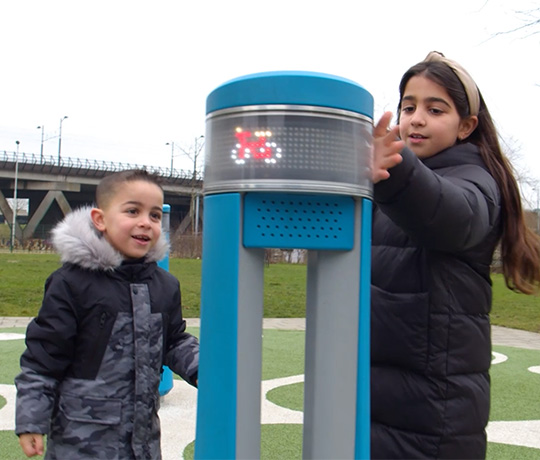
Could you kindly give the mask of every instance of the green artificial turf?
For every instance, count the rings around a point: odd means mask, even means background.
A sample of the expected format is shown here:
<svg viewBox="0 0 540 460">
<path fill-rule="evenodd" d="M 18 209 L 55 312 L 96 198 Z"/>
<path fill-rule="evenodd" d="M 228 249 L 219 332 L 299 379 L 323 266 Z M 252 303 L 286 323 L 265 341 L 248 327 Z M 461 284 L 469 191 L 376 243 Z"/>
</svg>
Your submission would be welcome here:
<svg viewBox="0 0 540 460">
<path fill-rule="evenodd" d="M 302 411 L 303 409 L 304 386 L 303 382 L 299 383 L 295 383 L 278 387 L 271 390 L 267 393 L 267 399 L 274 403 L 292 410 Z"/>
<path fill-rule="evenodd" d="M 26 455 L 23 453 L 19 444 L 18 437 L 12 432 L 4 432 L 0 431 L 0 460 L 20 460 L 27 459 Z M 42 459 L 42 456 L 37 456 L 33 459 Z"/>
<path fill-rule="evenodd" d="M 261 426 L 261 460 L 289 460 L 302 458 L 302 425 L 296 424 L 270 424 Z M 192 460 L 194 457 L 194 449 L 195 443 L 191 442 L 186 448 L 183 455 L 186 460 Z"/>
<path fill-rule="evenodd" d="M 521 349 L 510 347 L 495 346 L 493 350 L 509 357 L 507 361 L 491 366 L 491 382 L 492 400 L 490 416 L 490 420 L 506 421 L 515 420 L 540 420 L 540 374 L 534 373 L 527 370 L 530 366 L 540 366 L 540 351 Z"/>
<path fill-rule="evenodd" d="M 305 333 L 302 331 L 277 330 L 266 329 L 263 335 L 262 378 L 265 380 L 303 374 L 304 370 L 304 347 Z"/>
<path fill-rule="evenodd" d="M 512 446 L 504 444 L 488 443 L 487 449 L 486 460 L 538 460 L 540 457 L 540 453 L 539 449 L 530 448 L 519 446 Z"/>
<path fill-rule="evenodd" d="M 540 387 L 540 375 L 529 372 L 528 367 L 540 365 L 540 350 L 527 350 L 510 347 L 495 346 L 493 350 L 507 356 L 509 360 L 492 366 L 491 374 L 492 386 L 492 406 L 490 420 L 495 421 L 526 420 L 540 420 L 540 399 L 537 392 Z M 267 380 L 289 376 L 303 374 L 304 344 L 304 331 L 264 330 L 263 339 L 263 378 Z M 282 425 L 262 425 L 261 430 L 261 458 L 271 460 L 301 458 L 302 438 L 302 426 L 297 424 L 284 424 Z M 21 340 L 0 341 L 0 383 L 12 385 L 14 376 L 18 373 L 18 360 L 25 343 Z M 489 443 L 487 460 L 535 460 L 540 458 L 540 449 L 536 449 L 493 443 Z M 276 388 L 268 392 L 267 398 L 278 405 L 295 410 L 303 410 L 303 383 L 296 383 Z M 16 460 L 26 458 L 19 449 L 17 437 L 10 431 L 0 431 L 0 460 Z M 185 450 L 185 458 L 193 458 L 193 442 Z M 1 329 L 0 332 L 13 332 L 24 333 L 24 328 Z M 198 328 L 188 328 L 195 335 L 199 334 Z M 6 404 L 5 398 L 0 397 L 0 408 Z"/>
</svg>

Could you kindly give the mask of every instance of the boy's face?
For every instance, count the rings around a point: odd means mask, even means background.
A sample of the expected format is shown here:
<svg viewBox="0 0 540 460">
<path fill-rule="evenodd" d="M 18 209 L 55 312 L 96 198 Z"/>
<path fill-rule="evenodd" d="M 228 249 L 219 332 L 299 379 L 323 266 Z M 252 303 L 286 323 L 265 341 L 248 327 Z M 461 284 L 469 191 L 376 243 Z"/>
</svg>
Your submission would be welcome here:
<svg viewBox="0 0 540 460">
<path fill-rule="evenodd" d="M 119 185 L 118 189 L 112 198 L 102 209 L 94 208 L 91 213 L 94 225 L 104 236 L 111 245 L 128 259 L 135 259 L 144 257 L 156 243 L 161 233 L 161 225 L 163 201 L 163 193 L 159 186 L 146 181 L 130 181 Z"/>
</svg>

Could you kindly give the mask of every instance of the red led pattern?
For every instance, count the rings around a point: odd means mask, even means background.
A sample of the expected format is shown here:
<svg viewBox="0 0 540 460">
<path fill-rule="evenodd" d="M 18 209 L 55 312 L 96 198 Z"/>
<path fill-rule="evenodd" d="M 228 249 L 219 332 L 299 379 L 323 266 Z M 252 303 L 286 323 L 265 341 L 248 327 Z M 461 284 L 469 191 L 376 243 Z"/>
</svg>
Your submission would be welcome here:
<svg viewBox="0 0 540 460">
<path fill-rule="evenodd" d="M 241 128 L 236 128 L 235 136 L 238 141 L 235 147 L 231 152 L 231 158 L 238 164 L 245 164 L 247 160 L 253 159 L 258 161 L 262 160 L 268 163 L 276 163 L 276 159 L 281 158 L 281 148 L 277 147 L 276 143 L 269 140 L 272 135 L 272 131 L 256 131 L 252 139 L 253 134 L 249 131 L 245 131 Z"/>
</svg>

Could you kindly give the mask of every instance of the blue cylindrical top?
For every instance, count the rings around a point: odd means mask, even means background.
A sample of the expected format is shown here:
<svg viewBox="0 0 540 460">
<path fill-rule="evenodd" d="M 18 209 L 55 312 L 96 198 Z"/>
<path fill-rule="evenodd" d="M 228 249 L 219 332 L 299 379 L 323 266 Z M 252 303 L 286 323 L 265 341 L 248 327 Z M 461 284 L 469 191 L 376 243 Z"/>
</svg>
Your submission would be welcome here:
<svg viewBox="0 0 540 460">
<path fill-rule="evenodd" d="M 326 107 L 351 111 L 373 119 L 373 97 L 366 89 L 353 81 L 332 75 L 322 73 L 293 71 L 278 71 L 252 74 L 233 79 L 216 88 L 207 98 L 206 114 L 219 110 L 236 107 L 259 105 L 301 105 Z"/>
</svg>

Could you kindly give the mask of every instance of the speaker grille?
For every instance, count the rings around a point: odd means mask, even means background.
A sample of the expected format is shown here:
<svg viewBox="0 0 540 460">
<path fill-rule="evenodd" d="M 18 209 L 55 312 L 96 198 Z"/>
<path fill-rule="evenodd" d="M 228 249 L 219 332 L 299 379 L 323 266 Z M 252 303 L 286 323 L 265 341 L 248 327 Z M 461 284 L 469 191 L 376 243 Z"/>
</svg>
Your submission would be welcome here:
<svg viewBox="0 0 540 460">
<path fill-rule="evenodd" d="M 254 192 L 245 194 L 244 201 L 244 214 L 243 241 L 245 247 L 261 247 L 265 248 L 351 250 L 354 244 L 354 200 L 351 196 L 333 195 L 314 195 L 275 193 L 262 193 Z"/>
</svg>

